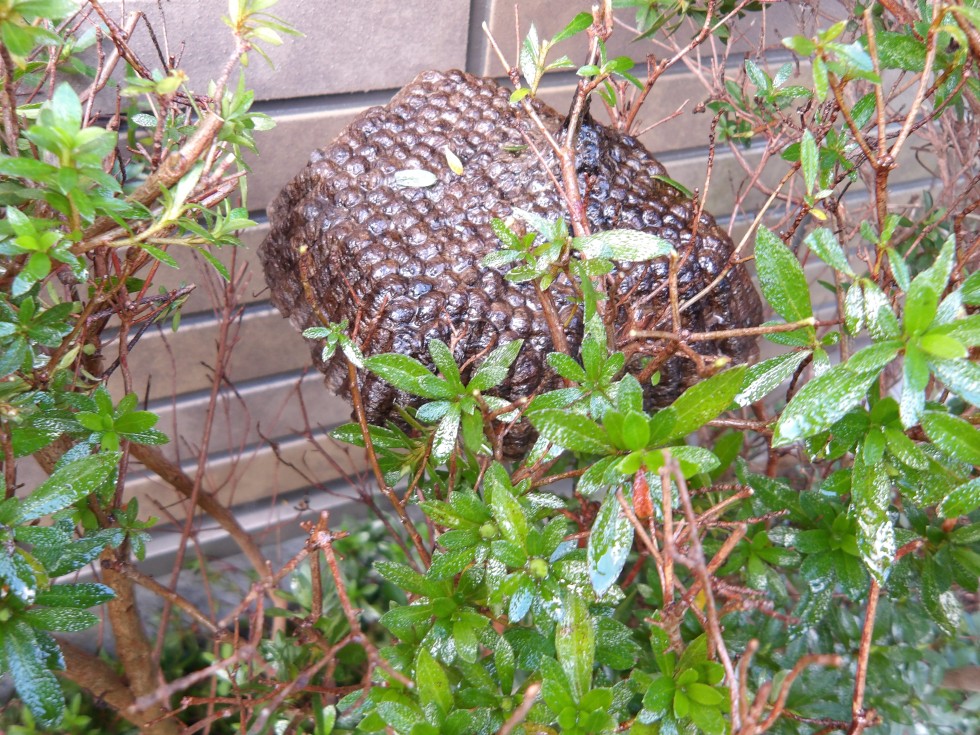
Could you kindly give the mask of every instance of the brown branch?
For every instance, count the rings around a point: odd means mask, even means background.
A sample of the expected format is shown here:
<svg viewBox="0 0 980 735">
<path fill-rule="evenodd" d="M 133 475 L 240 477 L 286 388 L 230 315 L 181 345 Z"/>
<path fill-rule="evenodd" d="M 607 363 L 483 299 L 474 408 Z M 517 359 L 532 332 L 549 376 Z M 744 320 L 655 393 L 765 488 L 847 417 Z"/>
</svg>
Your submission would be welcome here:
<svg viewBox="0 0 980 735">
<path fill-rule="evenodd" d="M 809 666 L 820 665 L 831 667 L 839 667 L 843 661 L 842 657 L 834 654 L 810 654 L 800 658 L 782 682 L 778 691 L 776 700 L 767 718 L 759 725 L 758 729 L 753 729 L 754 734 L 764 732 L 773 726 L 783 712 L 790 689 L 796 678 Z"/>
<path fill-rule="evenodd" d="M 852 719 L 847 735 L 859 735 L 865 728 L 874 723 L 877 718 L 873 710 L 869 711 L 864 709 L 864 699 L 872 639 L 877 606 L 880 594 L 880 586 L 876 579 L 872 577 L 869 591 L 865 622 L 862 630 L 855 679 L 854 695 L 852 701 Z"/>
<path fill-rule="evenodd" d="M 106 558 L 102 560 L 102 570 L 110 569 L 118 573 L 142 587 L 166 600 L 186 613 L 194 620 L 213 634 L 220 633 L 219 628 L 191 602 L 179 594 L 161 584 L 151 577 L 145 575 L 130 563 L 113 559 Z"/>
<path fill-rule="evenodd" d="M 497 735 L 510 735 L 513 731 L 527 716 L 539 696 L 542 684 L 539 680 L 530 684 L 525 691 L 523 697 L 521 704 L 515 709 L 498 732 Z"/>
<path fill-rule="evenodd" d="M 722 330 L 700 333 L 672 332 L 656 330 L 633 330 L 629 333 L 629 337 L 662 339 L 680 342 L 694 342 L 724 340 L 735 337 L 753 336 L 793 331 L 809 326 L 818 327 L 839 325 L 839 320 L 819 321 L 812 317 L 790 323 L 766 325 L 727 330 Z"/>
<path fill-rule="evenodd" d="M 175 722 L 173 729 L 161 730 L 156 722 L 162 716 L 166 714 L 162 708 L 157 708 L 152 711 L 135 711 L 131 709 L 135 701 L 133 694 L 122 677 L 105 661 L 67 641 L 59 639 L 58 644 L 65 659 L 65 669 L 56 673 L 62 677 L 78 685 L 98 700 L 107 703 L 124 719 L 140 728 L 143 733 L 160 732 L 177 732 Z"/>
<path fill-rule="evenodd" d="M 0 109 L 2 109 L 4 142 L 7 148 L 7 155 L 14 157 L 19 156 L 17 144 L 19 133 L 19 128 L 16 112 L 17 108 L 16 91 L 17 85 L 13 78 L 14 62 L 6 46 L 0 42 L 0 83 L 2 83 L 4 99 L 0 105 Z"/>
<path fill-rule="evenodd" d="M 712 640 L 717 654 L 725 670 L 730 693 L 732 729 L 737 731 L 741 725 L 738 697 L 738 680 L 723 637 L 718 612 L 712 591 L 710 576 L 699 535 L 698 520 L 692 505 L 686 482 L 675 459 L 669 456 L 669 452 L 664 450 L 666 473 L 661 474 L 666 478 L 673 477 L 689 528 L 688 536 L 694 564 L 692 570 L 700 580 L 704 594 L 707 629 L 708 637 Z"/>
<path fill-rule="evenodd" d="M 128 679 L 131 695 L 137 699 L 152 696 L 164 679 L 162 671 L 153 656 L 153 647 L 144 630 L 132 581 L 109 566 L 103 569 L 102 579 L 115 593 L 115 597 L 106 604 L 109 618 L 116 643 L 116 654 Z M 157 705 L 167 697 L 159 697 L 143 709 L 152 712 L 154 723 L 145 728 L 144 732 L 156 735 L 176 735 L 179 731 L 177 723 L 171 719 L 161 719 L 170 708 Z M 122 559 L 129 545 L 125 543 L 120 551 L 105 550 L 102 558 L 112 561 L 115 553 Z"/>
<path fill-rule="evenodd" d="M 270 573 L 269 564 L 258 545 L 248 532 L 241 526 L 233 512 L 219 501 L 209 492 L 201 488 L 194 499 L 197 506 L 212 519 L 220 525 L 236 543 L 262 579 Z M 189 500 L 193 496 L 194 482 L 179 465 L 165 456 L 157 446 L 131 444 L 130 452 L 132 456 L 157 475 L 177 492 Z"/>
</svg>

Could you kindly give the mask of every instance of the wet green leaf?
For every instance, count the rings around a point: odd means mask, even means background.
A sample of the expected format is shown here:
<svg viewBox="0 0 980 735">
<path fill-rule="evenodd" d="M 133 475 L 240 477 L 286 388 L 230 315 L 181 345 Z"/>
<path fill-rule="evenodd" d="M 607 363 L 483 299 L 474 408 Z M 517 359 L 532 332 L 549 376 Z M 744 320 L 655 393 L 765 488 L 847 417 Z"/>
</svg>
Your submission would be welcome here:
<svg viewBox="0 0 980 735">
<path fill-rule="evenodd" d="M 756 239 L 756 265 L 761 289 L 766 299 L 777 313 L 788 322 L 795 322 L 812 316 L 808 284 L 801 265 L 795 255 L 782 242 L 777 236 L 764 227 L 759 227 Z"/>
<path fill-rule="evenodd" d="M 980 465 L 980 431 L 969 422 L 959 417 L 940 411 L 927 411 L 922 417 L 921 422 L 927 436 L 942 450 L 956 459 L 974 465 Z"/>
<path fill-rule="evenodd" d="M 663 717 L 672 706 L 675 690 L 675 681 L 671 678 L 662 674 L 655 677 L 653 681 L 649 686 L 643 698 L 643 707 L 659 718 Z"/>
<path fill-rule="evenodd" d="M 614 448 L 609 443 L 604 430 L 597 424 L 586 416 L 572 414 L 560 409 L 543 409 L 528 415 L 531 423 L 545 439 L 568 450 L 592 454 L 606 454 Z"/>
<path fill-rule="evenodd" d="M 573 246 L 589 259 L 598 258 L 617 261 L 629 262 L 646 261 L 669 255 L 674 252 L 674 247 L 669 241 L 659 236 L 637 230 L 606 230 L 573 239 Z"/>
<path fill-rule="evenodd" d="M 865 462 L 863 452 L 858 451 L 855 455 L 852 477 L 852 499 L 858 522 L 858 546 L 863 561 L 880 583 L 884 583 L 896 552 L 896 545 L 894 529 L 888 514 L 891 501 L 891 484 L 882 463 L 869 464 Z"/>
<path fill-rule="evenodd" d="M 517 339 L 498 347 L 480 364 L 467 386 L 470 391 L 484 391 L 497 386 L 505 380 L 523 344 L 523 340 Z"/>
<path fill-rule="evenodd" d="M 951 274 L 953 263 L 955 241 L 951 236 L 944 244 L 933 265 L 921 273 L 913 280 L 906 298 L 904 317 L 904 330 L 906 335 L 912 336 L 922 334 L 931 324 L 936 315 L 940 299 Z"/>
<path fill-rule="evenodd" d="M 527 520 L 519 502 L 511 493 L 504 488 L 499 488 L 493 492 L 490 502 L 494 515 L 501 532 L 507 540 L 523 549 L 525 548 L 528 529 Z"/>
<path fill-rule="evenodd" d="M 796 351 L 774 357 L 751 366 L 746 370 L 743 387 L 733 400 L 740 406 L 748 406 L 766 396 L 786 381 L 790 379 L 800 364 L 808 357 L 809 351 Z"/>
<path fill-rule="evenodd" d="M 773 439 L 773 446 L 782 446 L 815 434 L 828 428 L 864 399 L 868 388 L 877 377 L 878 373 L 897 353 L 897 348 L 891 348 L 871 354 L 866 351 L 876 349 L 877 345 L 857 353 L 848 363 L 836 366 L 804 385 L 785 408 L 777 423 Z M 854 361 L 860 371 L 852 369 Z"/>
<path fill-rule="evenodd" d="M 430 339 L 427 344 L 428 350 L 436 367 L 441 373 L 451 388 L 457 391 L 461 391 L 463 387 L 459 370 L 454 358 L 447 345 L 438 339 Z"/>
<path fill-rule="evenodd" d="M 375 568 L 382 577 L 403 589 L 417 594 L 431 597 L 439 593 L 440 585 L 426 578 L 406 565 L 391 561 L 382 560 L 375 563 Z"/>
<path fill-rule="evenodd" d="M 601 505 L 589 537 L 587 557 L 590 578 L 597 595 L 603 595 L 618 579 L 632 547 L 634 529 L 623 511 L 616 495 L 611 489 Z"/>
<path fill-rule="evenodd" d="M 590 689 L 595 655 L 595 634 L 588 604 L 573 590 L 567 590 L 564 601 L 564 615 L 555 632 L 555 647 L 557 659 L 568 681 L 573 699 L 578 703 Z"/>
<path fill-rule="evenodd" d="M 115 594 L 110 588 L 102 584 L 90 583 L 81 583 L 77 584 L 57 584 L 38 593 L 35 600 L 35 604 L 42 606 L 64 608 L 87 608 L 99 605 L 114 598 Z"/>
<path fill-rule="evenodd" d="M 458 404 L 451 404 L 437 426 L 432 443 L 432 457 L 438 462 L 446 462 L 455 450 L 460 426 L 460 408 Z"/>
<path fill-rule="evenodd" d="M 956 487 L 943 499 L 938 508 L 939 515 L 946 518 L 954 518 L 972 513 L 980 507 L 980 478 L 975 478 Z"/>
<path fill-rule="evenodd" d="M 120 454 L 114 452 L 102 452 L 63 465 L 57 470 L 43 483 L 19 504 L 14 519 L 14 523 L 25 523 L 56 512 L 65 508 L 99 489 L 111 477 L 117 466 Z"/>
<path fill-rule="evenodd" d="M 926 55 L 926 46 L 924 41 L 910 34 L 897 32 L 878 30 L 875 35 L 879 65 L 885 69 L 897 69 L 914 72 L 921 72 L 925 69 Z"/>
<path fill-rule="evenodd" d="M 43 608 L 37 607 L 24 612 L 22 617 L 29 622 L 32 627 L 43 630 L 66 632 L 78 632 L 90 628 L 99 622 L 99 618 L 89 611 L 71 608 Z"/>
<path fill-rule="evenodd" d="M 746 367 L 738 366 L 715 375 L 690 387 L 667 409 L 658 413 L 655 422 L 651 426 L 651 445 L 660 445 L 688 435 L 719 415 L 730 406 L 742 388 L 745 378 Z M 671 424 L 666 420 L 668 416 L 674 420 Z"/>
<path fill-rule="evenodd" d="M 408 393 L 432 399 L 450 399 L 454 394 L 443 381 L 438 381 L 423 364 L 408 356 L 396 353 L 387 353 L 366 358 L 364 362 L 366 368 L 393 386 Z M 435 384 L 428 379 L 436 380 Z"/>
<path fill-rule="evenodd" d="M 822 260 L 833 268 L 853 278 L 855 274 L 848 263 L 847 258 L 835 234 L 829 228 L 818 228 L 806 236 L 804 243 Z"/>
<path fill-rule="evenodd" d="M 55 729 L 60 725 L 64 710 L 64 700 L 61 688 L 55 676 L 46 667 L 33 630 L 27 623 L 21 620 L 12 620 L 0 625 L 0 636 L 4 650 L 7 669 L 10 674 L 19 697 L 27 706 L 38 723 L 45 729 Z"/>
<path fill-rule="evenodd" d="M 980 364 L 967 359 L 955 360 L 949 360 L 937 358 L 929 359 L 929 365 L 937 377 L 954 393 L 975 406 L 980 406 Z"/>
<path fill-rule="evenodd" d="M 447 713 L 453 708 L 453 699 L 449 681 L 445 671 L 426 649 L 420 648 L 416 657 L 415 666 L 415 680 L 420 702 L 423 706 L 433 704 L 437 706 L 442 713 Z"/>
</svg>

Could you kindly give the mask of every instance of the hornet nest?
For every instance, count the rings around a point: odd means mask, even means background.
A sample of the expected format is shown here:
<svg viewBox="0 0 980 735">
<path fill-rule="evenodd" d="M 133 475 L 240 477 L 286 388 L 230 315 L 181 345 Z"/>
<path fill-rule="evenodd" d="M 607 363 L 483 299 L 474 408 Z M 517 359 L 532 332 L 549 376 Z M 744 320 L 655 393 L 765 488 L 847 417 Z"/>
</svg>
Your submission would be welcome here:
<svg viewBox="0 0 980 735">
<path fill-rule="evenodd" d="M 519 338 L 525 342 L 506 381 L 492 392 L 511 401 L 563 385 L 544 358 L 555 349 L 533 283 L 511 284 L 502 270 L 481 266 L 482 258 L 500 247 L 490 220 L 509 217 L 515 207 L 552 219 L 568 215 L 553 180 L 535 150 L 541 151 L 552 171 L 559 169 L 541 133 L 494 81 L 455 71 L 420 74 L 385 106 L 365 110 L 327 147 L 313 153 L 307 166 L 284 188 L 269 208 L 271 231 L 259 252 L 274 304 L 300 329 L 321 324 L 305 295 L 300 266 L 300 247 L 307 246 L 308 286 L 321 316 L 360 325 L 357 337 L 364 353 L 403 352 L 431 366 L 426 343 L 433 338 L 451 344 L 465 381 L 494 347 Z M 680 300 L 690 298 L 712 283 L 729 264 L 734 244 L 708 213 L 702 213 L 692 237 L 696 209 L 692 201 L 662 180 L 666 169 L 635 139 L 585 118 L 577 139 L 577 165 L 591 230 L 632 229 L 658 235 L 673 244 L 679 256 L 677 279 Z M 699 377 L 692 355 L 667 355 L 677 344 L 662 340 L 629 338 L 630 330 L 671 329 L 667 258 L 647 262 L 617 264 L 608 287 L 627 370 L 638 375 L 651 355 L 661 366 L 658 386 L 645 381 L 646 407 L 667 405 Z M 710 292 L 681 313 L 681 328 L 696 332 L 735 329 L 760 323 L 760 299 L 743 264 L 735 264 Z M 421 403 L 365 371 L 358 379 L 368 421 L 398 420 L 397 407 Z M 571 350 L 577 355 L 583 332 L 582 313 L 571 284 L 562 276 L 549 287 Z M 757 349 L 752 338 L 692 342 L 688 347 L 709 360 L 747 361 Z M 319 345 L 311 351 L 331 390 L 349 395 L 347 363 L 339 351 L 323 364 Z M 525 420 L 506 433 L 504 451 L 517 457 L 530 447 L 535 433 Z M 403 187 L 396 184 L 396 173 L 416 168 L 431 172 L 438 179 L 429 187 Z M 563 116 L 536 100 L 533 107 L 551 133 L 563 136 Z M 446 157 L 447 148 L 463 163 L 462 173 L 454 173 Z"/>
</svg>

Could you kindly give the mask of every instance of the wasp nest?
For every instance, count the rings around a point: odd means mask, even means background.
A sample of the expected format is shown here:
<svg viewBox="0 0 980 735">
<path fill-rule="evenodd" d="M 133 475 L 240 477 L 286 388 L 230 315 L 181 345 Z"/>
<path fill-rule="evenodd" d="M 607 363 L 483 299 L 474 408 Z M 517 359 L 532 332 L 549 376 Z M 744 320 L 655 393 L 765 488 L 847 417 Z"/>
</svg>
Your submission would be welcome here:
<svg viewBox="0 0 980 735">
<path fill-rule="evenodd" d="M 567 216 L 549 169 L 558 171 L 542 135 L 494 81 L 454 71 L 423 73 L 385 105 L 362 112 L 329 146 L 313 153 L 306 168 L 283 189 L 268 211 L 272 230 L 259 251 L 273 301 L 298 329 L 320 324 L 305 295 L 300 272 L 300 249 L 305 246 L 308 283 L 321 314 L 332 322 L 358 323 L 364 353 L 401 352 L 429 364 L 427 342 L 435 338 L 452 345 L 465 380 L 494 347 L 518 338 L 526 341 L 507 380 L 493 392 L 513 400 L 559 387 L 560 381 L 544 360 L 554 346 L 533 283 L 508 283 L 505 271 L 481 266 L 482 258 L 500 247 L 490 220 L 508 218 L 516 207 L 551 219 Z M 680 300 L 692 297 L 714 281 L 728 265 L 734 244 L 709 214 L 702 213 L 695 230 L 693 202 L 659 179 L 666 170 L 637 140 L 586 119 L 577 137 L 579 178 L 592 231 L 626 228 L 656 234 L 673 243 L 680 257 L 677 280 Z M 671 329 L 666 258 L 647 263 L 621 263 L 610 277 L 617 326 L 625 345 L 630 329 Z M 760 300 L 743 265 L 735 265 L 710 293 L 682 312 L 682 328 L 697 332 L 732 329 L 760 323 Z M 646 388 L 648 407 L 667 404 L 699 377 L 691 356 L 664 357 L 668 341 L 632 341 L 626 345 L 627 369 L 638 374 L 648 356 L 661 361 L 659 385 Z M 364 373 L 360 389 L 369 422 L 380 423 L 397 416 L 396 406 L 421 402 Z M 577 351 L 582 338 L 581 310 L 567 281 L 560 277 L 549 287 L 571 350 Z M 706 357 L 745 362 L 756 349 L 752 338 L 694 342 L 690 347 Z M 323 365 L 319 346 L 312 345 L 313 356 L 330 389 L 349 395 L 347 366 L 339 352 Z M 534 437 L 526 421 L 509 432 L 506 448 L 509 455 L 520 454 Z M 564 136 L 563 116 L 535 101 L 535 110 L 551 133 Z M 431 172 L 437 180 L 429 186 L 400 186 L 401 176 L 410 169 Z M 462 174 L 451 169 L 449 151 L 462 162 Z"/>
</svg>

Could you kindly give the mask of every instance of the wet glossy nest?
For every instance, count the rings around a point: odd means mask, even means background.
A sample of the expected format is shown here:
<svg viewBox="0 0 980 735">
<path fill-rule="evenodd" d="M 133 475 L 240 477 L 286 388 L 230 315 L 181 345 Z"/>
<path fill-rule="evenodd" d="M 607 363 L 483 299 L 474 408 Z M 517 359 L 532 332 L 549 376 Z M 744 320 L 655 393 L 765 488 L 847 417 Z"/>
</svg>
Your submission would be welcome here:
<svg viewBox="0 0 980 735">
<path fill-rule="evenodd" d="M 307 167 L 285 187 L 269 209 L 271 232 L 259 251 L 273 301 L 298 329 L 318 325 L 301 285 L 299 248 L 308 246 L 309 282 L 321 313 L 332 322 L 358 323 L 365 353 L 401 352 L 429 363 L 426 342 L 434 337 L 454 345 L 458 363 L 467 363 L 464 380 L 494 346 L 520 338 L 526 341 L 508 380 L 495 392 L 508 400 L 539 393 L 561 385 L 544 360 L 554 347 L 532 284 L 509 284 L 502 271 L 482 267 L 481 258 L 500 247 L 490 225 L 492 217 L 507 218 L 515 206 L 550 218 L 566 215 L 553 182 L 527 140 L 547 152 L 545 141 L 495 82 L 453 71 L 423 73 L 385 105 L 364 111 L 327 147 L 313 153 Z M 695 239 L 690 235 L 695 214 L 692 202 L 657 177 L 667 172 L 637 140 L 587 120 L 578 136 L 580 184 L 587 193 L 587 215 L 593 231 L 626 228 L 655 233 L 674 243 L 681 256 L 678 277 L 680 299 L 689 298 L 711 283 L 728 263 L 733 243 L 708 214 L 702 214 Z M 618 303 L 617 324 L 624 339 L 629 328 L 670 329 L 666 259 L 650 263 L 621 266 L 612 276 Z M 683 327 L 692 331 L 723 330 L 758 324 L 762 316 L 759 298 L 744 267 L 738 264 L 708 295 L 682 313 Z M 646 388 L 648 405 L 665 405 L 698 378 L 693 361 L 675 355 L 662 364 L 660 385 Z M 362 376 L 361 392 L 369 421 L 380 424 L 396 415 L 394 406 L 420 403 L 370 375 Z M 550 287 L 571 349 L 578 350 L 583 327 L 570 285 L 561 279 Z M 754 340 L 742 338 L 691 344 L 699 353 L 744 362 L 755 349 Z M 346 365 L 339 356 L 321 365 L 319 344 L 311 350 L 331 389 L 349 395 Z M 667 343 L 652 341 L 628 346 L 628 369 L 639 373 L 644 357 L 661 354 Z M 435 173 L 438 182 L 427 187 L 401 187 L 395 173 L 414 169 Z M 511 457 L 525 451 L 533 437 L 525 421 L 509 433 L 505 447 Z M 535 104 L 546 126 L 557 135 L 563 134 L 563 117 L 550 108 Z M 463 164 L 463 174 L 453 173 L 446 157 L 447 147 Z"/>
</svg>

